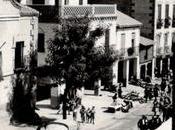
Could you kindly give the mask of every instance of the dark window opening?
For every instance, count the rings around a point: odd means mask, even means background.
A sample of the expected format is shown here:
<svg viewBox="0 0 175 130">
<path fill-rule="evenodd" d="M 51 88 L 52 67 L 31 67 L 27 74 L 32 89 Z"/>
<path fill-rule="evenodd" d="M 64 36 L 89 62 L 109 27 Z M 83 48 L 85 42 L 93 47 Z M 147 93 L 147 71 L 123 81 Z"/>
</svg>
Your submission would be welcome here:
<svg viewBox="0 0 175 130">
<path fill-rule="evenodd" d="M 45 0 L 33 0 L 33 4 L 45 4 Z"/>
<path fill-rule="evenodd" d="M 24 42 L 16 42 L 15 55 L 15 69 L 20 68 L 22 68 L 24 66 L 23 55 Z"/>
<path fill-rule="evenodd" d="M 79 5 L 83 5 L 83 0 L 79 0 Z"/>
<path fill-rule="evenodd" d="M 44 40 L 45 42 L 45 37 L 43 33 L 39 33 L 38 38 L 38 52 L 45 52 L 45 45 L 43 44 L 45 44 Z"/>
</svg>

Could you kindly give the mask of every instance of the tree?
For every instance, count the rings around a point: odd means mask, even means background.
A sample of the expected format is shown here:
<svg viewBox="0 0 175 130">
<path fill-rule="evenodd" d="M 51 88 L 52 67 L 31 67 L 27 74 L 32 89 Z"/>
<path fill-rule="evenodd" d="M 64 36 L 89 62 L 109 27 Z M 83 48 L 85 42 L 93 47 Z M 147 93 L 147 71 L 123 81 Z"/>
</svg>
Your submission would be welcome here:
<svg viewBox="0 0 175 130">
<path fill-rule="evenodd" d="M 66 119 L 66 104 L 69 99 L 66 98 L 69 91 L 73 86 L 77 88 L 78 87 L 82 87 L 85 83 L 86 82 L 91 79 L 96 79 L 100 77 L 103 71 L 103 67 L 110 66 L 111 66 L 113 62 L 117 59 L 117 57 L 115 53 L 112 49 L 109 48 L 107 49 L 103 47 L 95 47 L 95 42 L 98 38 L 102 36 L 104 31 L 102 27 L 98 26 L 95 30 L 91 31 L 90 30 L 90 26 L 91 20 L 92 19 L 87 16 L 83 16 L 85 17 L 70 17 L 66 19 L 61 19 L 58 25 L 58 28 L 54 29 L 55 35 L 55 37 L 48 42 L 48 52 L 47 61 L 49 65 L 50 65 L 52 69 L 51 73 L 52 77 L 58 81 L 61 84 L 64 79 L 66 86 L 66 87 L 64 95 L 63 104 L 63 119 Z"/>
<path fill-rule="evenodd" d="M 36 51 L 34 50 L 33 49 L 31 45 L 31 50 L 27 58 L 26 63 L 27 63 L 24 68 L 20 68 L 13 73 L 15 73 L 13 77 L 12 78 L 12 93 L 9 99 L 8 113 L 9 112 L 11 116 L 10 122 L 13 123 L 15 122 L 20 123 L 26 123 L 34 125 L 40 125 L 41 123 L 41 119 L 37 113 L 35 111 L 34 105 L 32 101 L 33 99 L 33 95 L 32 90 L 34 82 L 33 77 L 34 79 L 34 71 L 36 66 L 33 65 L 36 65 Z"/>
</svg>

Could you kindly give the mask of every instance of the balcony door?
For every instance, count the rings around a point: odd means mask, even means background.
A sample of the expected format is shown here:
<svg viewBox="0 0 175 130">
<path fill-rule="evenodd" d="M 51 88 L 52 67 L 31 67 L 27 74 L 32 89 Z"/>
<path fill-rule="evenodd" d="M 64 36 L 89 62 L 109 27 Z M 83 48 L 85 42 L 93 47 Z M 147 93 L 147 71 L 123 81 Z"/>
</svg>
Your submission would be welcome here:
<svg viewBox="0 0 175 130">
<path fill-rule="evenodd" d="M 23 66 L 23 54 L 24 42 L 16 42 L 15 55 L 15 69 L 20 68 L 24 67 Z"/>
</svg>

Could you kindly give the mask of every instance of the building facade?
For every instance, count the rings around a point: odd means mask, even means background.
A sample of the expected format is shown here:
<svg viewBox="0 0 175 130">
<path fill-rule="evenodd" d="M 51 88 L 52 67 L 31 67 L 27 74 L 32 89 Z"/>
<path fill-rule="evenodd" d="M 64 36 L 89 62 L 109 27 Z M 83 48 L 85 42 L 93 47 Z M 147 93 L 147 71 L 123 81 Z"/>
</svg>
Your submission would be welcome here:
<svg viewBox="0 0 175 130">
<path fill-rule="evenodd" d="M 127 85 L 131 76 L 139 77 L 139 48 L 140 29 L 141 23 L 129 17 L 117 10 L 116 4 L 89 5 L 87 0 L 63 0 L 58 2 L 54 0 L 47 1 L 47 2 L 43 0 L 41 3 L 38 3 L 34 0 L 22 1 L 23 4 L 27 4 L 36 9 L 40 12 L 39 23 L 39 41 L 38 46 L 42 46 L 43 50 L 42 52 L 39 52 L 39 65 L 45 65 L 45 60 L 47 53 L 47 41 L 54 36 L 53 29 L 55 27 L 57 27 L 57 22 L 59 17 L 68 17 L 73 15 L 80 16 L 84 15 L 87 13 L 93 17 L 92 23 L 90 25 L 93 30 L 98 26 L 103 26 L 106 30 L 104 35 L 97 41 L 96 45 L 101 45 L 103 46 L 107 44 L 112 47 L 118 52 L 119 56 L 119 60 L 114 64 L 113 69 L 113 85 L 119 82 L 123 82 L 126 86 Z"/>
<path fill-rule="evenodd" d="M 151 68 L 156 68 L 156 72 L 157 76 L 159 76 L 165 72 L 170 68 L 170 65 L 172 67 L 173 62 L 171 57 L 172 53 L 172 49 L 175 44 L 175 35 L 174 30 L 175 26 L 174 22 L 175 16 L 175 1 L 173 0 L 127 0 L 131 3 L 129 8 L 127 8 L 130 16 L 138 20 L 143 23 L 143 25 L 141 29 L 141 35 L 148 38 L 149 38 L 155 41 L 154 47 L 154 51 L 153 56 L 154 54 L 153 63 L 153 67 Z M 121 7 L 125 5 L 125 0 L 124 1 L 116 0 L 111 1 L 114 3 L 118 3 L 120 2 Z M 110 2 L 108 0 L 104 0 L 105 4 L 106 3 Z M 120 8 L 122 12 L 128 12 L 124 10 L 123 10 Z M 99 0 L 94 0 L 97 1 Z"/>
<path fill-rule="evenodd" d="M 0 28 L 1 32 L 0 41 L 1 61 L 2 72 L 3 76 L 7 76 L 8 75 L 13 74 L 14 69 L 21 68 L 25 63 L 25 59 L 28 54 L 30 50 L 30 44 L 33 44 L 34 47 L 36 47 L 37 40 L 38 26 L 38 12 L 30 8 L 23 5 L 21 5 L 16 2 L 12 0 L 3 1 L 1 0 L 0 17 Z M 9 8 L 8 10 L 6 9 Z"/>
<path fill-rule="evenodd" d="M 0 33 L 1 31 L 0 40 L 0 63 L 1 79 L 0 84 L 2 88 L 0 91 L 3 91 L 3 87 L 7 86 L 7 89 L 10 89 L 10 76 L 14 74 L 14 70 L 18 69 L 23 67 L 27 62 L 28 55 L 30 51 L 30 47 L 31 43 L 34 47 L 36 47 L 38 30 L 38 17 L 39 13 L 36 11 L 30 8 L 23 5 L 18 4 L 16 1 L 12 0 L 8 0 L 4 1 L 5 0 L 0 0 Z M 1 103 L 7 101 L 6 91 L 2 93 L 1 97 L 2 101 Z"/>
</svg>

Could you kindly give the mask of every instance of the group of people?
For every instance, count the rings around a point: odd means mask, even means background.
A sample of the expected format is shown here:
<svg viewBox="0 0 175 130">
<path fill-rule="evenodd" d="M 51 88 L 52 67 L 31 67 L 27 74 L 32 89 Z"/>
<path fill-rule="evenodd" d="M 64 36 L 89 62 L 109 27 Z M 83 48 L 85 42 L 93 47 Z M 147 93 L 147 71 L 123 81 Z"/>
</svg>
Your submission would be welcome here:
<svg viewBox="0 0 175 130">
<path fill-rule="evenodd" d="M 142 117 L 138 122 L 138 124 L 137 124 L 139 129 L 142 130 L 154 130 L 160 126 L 162 122 L 159 115 L 153 115 L 151 119 L 149 121 L 148 119 L 144 114 Z"/>
<path fill-rule="evenodd" d="M 92 108 L 87 108 L 86 110 L 85 106 L 81 106 L 80 112 L 81 120 L 82 123 L 91 123 L 95 124 L 95 106 L 92 106 Z M 76 116 L 77 114 L 77 110 L 75 114 L 73 110 L 73 118 L 75 121 L 77 117 Z"/>
<path fill-rule="evenodd" d="M 150 100 L 154 98 L 152 111 L 154 112 L 154 113 L 151 120 L 147 120 L 149 119 L 145 116 L 141 116 L 143 117 L 138 121 L 138 126 L 140 130 L 154 130 L 160 126 L 162 122 L 163 122 L 169 119 L 170 116 L 171 118 L 172 109 L 172 105 L 171 101 L 172 95 L 172 72 L 171 70 L 168 74 L 163 76 L 162 79 L 161 83 L 160 85 L 156 84 L 155 85 L 154 87 L 150 87 L 146 85 L 145 87 L 144 96 L 146 101 L 146 103 L 149 98 Z M 160 116 L 162 113 L 162 121 L 160 117 Z"/>
</svg>

